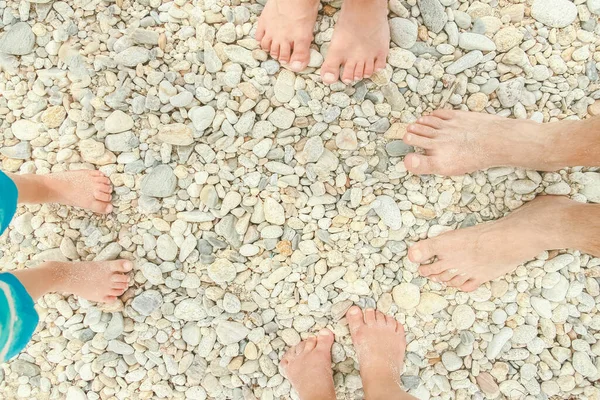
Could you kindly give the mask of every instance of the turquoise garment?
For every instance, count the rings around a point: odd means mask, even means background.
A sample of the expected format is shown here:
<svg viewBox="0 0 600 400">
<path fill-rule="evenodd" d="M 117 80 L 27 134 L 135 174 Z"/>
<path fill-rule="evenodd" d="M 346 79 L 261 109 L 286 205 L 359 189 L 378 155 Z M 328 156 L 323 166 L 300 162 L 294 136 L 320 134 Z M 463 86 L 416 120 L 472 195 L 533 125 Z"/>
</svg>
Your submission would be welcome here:
<svg viewBox="0 0 600 400">
<path fill-rule="evenodd" d="M 15 356 L 24 349 L 31 338 L 39 321 L 39 317 L 35 309 L 33 300 L 19 280 L 11 273 L 0 273 L 0 363 L 4 362 Z M 18 197 L 18 193 L 15 183 L 0 170 L 0 235 L 4 232 L 13 218 L 16 211 Z"/>
</svg>

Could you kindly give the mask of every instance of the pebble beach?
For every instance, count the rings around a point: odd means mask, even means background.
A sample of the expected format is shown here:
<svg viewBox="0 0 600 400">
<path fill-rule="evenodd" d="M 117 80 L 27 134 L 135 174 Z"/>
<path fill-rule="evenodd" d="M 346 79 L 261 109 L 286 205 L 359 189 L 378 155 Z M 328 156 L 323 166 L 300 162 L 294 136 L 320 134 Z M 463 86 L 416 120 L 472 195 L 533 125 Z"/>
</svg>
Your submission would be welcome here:
<svg viewBox="0 0 600 400">
<path fill-rule="evenodd" d="M 321 83 L 320 72 L 342 1 L 322 3 L 308 69 L 291 73 L 261 49 L 253 35 L 265 0 L 21 0 L 0 0 L 0 158 L 2 171 L 41 174 L 82 168 L 102 170 L 114 185 L 112 214 L 101 216 L 61 205 L 23 206 L 0 241 L 0 268 L 5 271 L 35 266 L 44 261 L 133 260 L 131 286 L 116 303 L 106 305 L 57 294 L 46 295 L 37 303 L 41 321 L 31 343 L 18 357 L 0 367 L 0 397 L 10 399 L 125 400 L 136 399 L 297 400 L 278 365 L 286 349 L 326 327 L 336 333 L 333 348 L 334 378 L 339 399 L 362 399 L 361 380 L 344 313 L 354 304 L 393 315 L 404 325 L 408 344 L 402 386 L 418 399 L 600 400 L 600 260 L 577 250 L 546 251 L 513 272 L 468 294 L 421 277 L 407 255 L 407 248 L 421 239 L 499 219 L 541 195 L 564 195 L 581 202 L 600 203 L 600 168 L 571 168 L 549 173 L 502 166 L 453 178 L 407 173 L 402 158 L 415 150 L 402 141 L 407 125 L 437 108 L 452 108 L 544 122 L 600 116 L 600 0 L 389 0 L 389 20 L 392 42 L 386 69 L 353 85 Z"/>
</svg>

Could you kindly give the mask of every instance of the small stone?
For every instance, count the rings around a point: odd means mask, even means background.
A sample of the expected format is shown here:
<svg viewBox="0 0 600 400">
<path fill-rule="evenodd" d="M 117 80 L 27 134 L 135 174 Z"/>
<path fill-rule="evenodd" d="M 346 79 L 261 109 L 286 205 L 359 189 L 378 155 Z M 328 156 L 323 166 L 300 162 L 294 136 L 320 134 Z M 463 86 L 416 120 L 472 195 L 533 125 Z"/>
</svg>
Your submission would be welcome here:
<svg viewBox="0 0 600 400">
<path fill-rule="evenodd" d="M 446 68 L 446 72 L 452 75 L 456 75 L 470 68 L 474 67 L 480 63 L 483 59 L 483 53 L 479 50 L 475 50 L 468 53 L 457 60 L 451 64 Z"/>
<path fill-rule="evenodd" d="M 470 111 L 479 112 L 484 110 L 488 103 L 488 97 L 485 93 L 479 92 L 475 93 L 468 97 L 466 104 Z"/>
<path fill-rule="evenodd" d="M 278 107 L 269 115 L 268 120 L 276 127 L 282 129 L 287 129 L 291 127 L 293 123 L 296 116 L 295 116 L 294 112 L 283 107 Z"/>
<path fill-rule="evenodd" d="M 457 330 L 464 330 L 468 329 L 472 326 L 475 321 L 476 317 L 474 312 L 472 308 L 465 304 L 457 305 L 452 314 L 452 321 Z"/>
<path fill-rule="evenodd" d="M 201 333 L 201 329 L 196 323 L 192 322 L 188 322 L 182 329 L 182 339 L 190 346 L 198 346 L 201 340 L 202 335 Z"/>
<path fill-rule="evenodd" d="M 170 98 L 169 101 L 172 106 L 180 108 L 186 107 L 191 104 L 194 98 L 192 94 L 193 93 L 191 93 L 187 91 L 182 91 L 182 92 Z"/>
<path fill-rule="evenodd" d="M 133 128 L 134 122 L 132 118 L 127 114 L 120 110 L 116 110 L 106 119 L 105 124 L 105 129 L 107 133 L 118 133 L 122 132 L 127 131 Z"/>
<path fill-rule="evenodd" d="M 517 180 L 513 182 L 511 188 L 515 193 L 523 195 L 526 194 L 532 193 L 538 186 L 538 184 L 528 179 L 523 179 L 521 180 Z"/>
<path fill-rule="evenodd" d="M 139 64 L 144 64 L 150 60 L 150 51 L 142 47 L 133 46 L 126 49 L 119 53 L 114 57 L 114 61 L 118 64 L 123 65 L 127 67 L 135 67 Z"/>
<path fill-rule="evenodd" d="M 264 202 L 264 213 L 266 221 L 272 224 L 277 225 L 284 225 L 285 221 L 285 211 L 282 205 L 273 199 L 269 197 L 267 197 Z"/>
<path fill-rule="evenodd" d="M 41 124 L 36 123 L 32 121 L 22 119 L 14 122 L 11 126 L 11 130 L 13 134 L 16 138 L 20 140 L 24 140 L 28 141 L 36 139 L 40 134 Z"/>
<path fill-rule="evenodd" d="M 250 332 L 251 331 L 242 324 L 238 322 L 232 321 L 220 321 L 216 327 L 216 331 L 219 342 L 224 345 L 228 345 L 236 343 L 247 337 Z"/>
<path fill-rule="evenodd" d="M 598 369 L 596 367 L 592 362 L 589 356 L 585 353 L 581 351 L 576 351 L 573 355 L 573 368 L 579 373 L 585 377 L 590 378 L 597 378 L 599 373 Z"/>
<path fill-rule="evenodd" d="M 460 34 L 459 39 L 459 47 L 469 51 L 476 50 L 487 51 L 487 52 L 496 50 L 496 46 L 494 42 L 490 39 L 484 35 L 477 34 L 473 33 L 465 32 Z"/>
<path fill-rule="evenodd" d="M 11 26 L 9 30 L 6 30 L 6 26 L 2 26 L 5 30 L 3 35 L 0 38 L 0 53 L 4 53 L 12 55 L 17 55 L 19 56 L 31 53 L 35 44 L 35 36 L 30 26 L 25 22 L 18 22 Z"/>
<path fill-rule="evenodd" d="M 50 129 L 59 127 L 66 118 L 66 110 L 61 106 L 53 106 L 46 109 L 42 115 L 41 118 L 42 123 L 48 128 Z"/>
<path fill-rule="evenodd" d="M 348 128 L 344 128 L 336 135 L 335 142 L 337 147 L 342 150 L 348 150 L 352 151 L 358 149 L 358 143 L 357 138 L 355 133 L 352 129 Z"/>
<path fill-rule="evenodd" d="M 404 136 L 406 133 L 406 131 L 408 124 L 400 123 L 393 123 L 388 130 L 384 133 L 384 138 L 390 140 L 402 140 Z"/>
<path fill-rule="evenodd" d="M 513 336 L 513 329 L 506 327 L 501 329 L 498 333 L 494 335 L 486 350 L 486 357 L 491 360 L 492 359 L 496 359 L 501 352 L 504 346 Z"/>
<path fill-rule="evenodd" d="M 532 306 L 539 316 L 543 318 L 548 318 L 548 319 L 552 317 L 552 308 L 551 303 L 547 300 L 536 296 L 532 296 L 530 300 Z"/>
<path fill-rule="evenodd" d="M 281 104 L 286 103 L 290 101 L 295 95 L 294 82 L 295 84 L 295 74 L 288 70 L 284 69 L 280 71 L 273 89 L 274 91 L 275 97 Z"/>
<path fill-rule="evenodd" d="M 123 333 L 124 329 L 123 314 L 117 312 L 112 314 L 112 317 L 106 329 L 103 334 L 104 338 L 107 340 L 112 340 L 117 338 Z"/>
<path fill-rule="evenodd" d="M 410 69 L 414 64 L 417 58 L 411 51 L 400 48 L 391 48 L 388 57 L 388 63 L 394 67 L 405 69 Z"/>
<path fill-rule="evenodd" d="M 586 172 L 582 174 L 581 184 L 582 182 L 583 187 L 579 192 L 586 197 L 588 201 L 595 203 L 600 203 L 600 173 L 596 172 Z"/>
<path fill-rule="evenodd" d="M 417 305 L 417 310 L 420 314 L 425 315 L 431 315 L 436 313 L 444 309 L 448 306 L 448 301 L 443 297 L 434 293 L 429 292 L 425 292 L 421 294 L 421 298 L 418 307 Z"/>
<path fill-rule="evenodd" d="M 520 30 L 513 26 L 508 26 L 510 27 L 503 28 L 496 33 L 494 37 L 494 42 L 499 53 L 500 52 L 506 52 L 517 46 L 523 41 L 524 35 Z"/>
<path fill-rule="evenodd" d="M 159 165 L 154 167 L 151 173 L 142 178 L 140 190 L 146 196 L 161 198 L 169 197 L 174 194 L 177 186 L 177 179 L 171 167 L 167 165 Z"/>
<path fill-rule="evenodd" d="M 497 92 L 497 96 L 503 107 L 508 108 L 515 106 L 520 99 L 524 89 L 524 79 L 516 78 L 500 83 Z"/>
<path fill-rule="evenodd" d="M 159 291 L 153 290 L 148 290 L 143 292 L 139 296 L 135 297 L 131 304 L 132 308 L 140 314 L 140 315 L 147 316 L 151 314 L 163 304 L 162 296 Z"/>
<path fill-rule="evenodd" d="M 406 144 L 403 141 L 398 140 L 392 141 L 386 145 L 386 151 L 391 157 L 403 156 L 414 151 L 414 147 Z"/>
<path fill-rule="evenodd" d="M 420 300 L 420 291 L 419 287 L 411 283 L 404 282 L 394 287 L 392 294 L 394 301 L 399 307 L 403 309 L 408 310 L 415 308 L 419 304 Z"/>
<path fill-rule="evenodd" d="M 29 142 L 23 141 L 13 146 L 3 147 L 0 148 L 0 154 L 8 158 L 20 160 L 28 160 L 31 156 L 31 146 Z"/>
<path fill-rule="evenodd" d="M 381 195 L 376 198 L 372 205 L 372 206 L 376 213 L 381 219 L 384 224 L 393 230 L 399 230 L 402 226 L 402 218 L 400 210 L 395 200 L 389 196 L 385 195 Z"/>
<path fill-rule="evenodd" d="M 531 9 L 531 15 L 539 22 L 550 27 L 557 28 L 563 28 L 574 22 L 577 17 L 577 7 L 570 0 L 534 0 Z"/>
<path fill-rule="evenodd" d="M 476 378 L 477 383 L 480 389 L 490 398 L 496 398 L 500 393 L 499 387 L 492 376 L 486 372 L 481 372 Z"/>
<path fill-rule="evenodd" d="M 183 300 L 175 306 L 173 314 L 176 318 L 185 321 L 200 321 L 206 318 L 206 312 L 202 306 L 202 302 L 197 299 L 192 299 L 188 298 Z"/>
<path fill-rule="evenodd" d="M 174 123 L 176 124 L 165 125 L 159 129 L 159 134 L 158 132 L 157 138 L 164 143 L 180 146 L 186 146 L 191 145 L 194 141 L 192 131 L 189 127 L 183 124 L 179 123 Z"/>
<path fill-rule="evenodd" d="M 590 12 L 597 15 L 600 15 L 600 0 L 587 0 L 587 6 Z"/>
<path fill-rule="evenodd" d="M 224 284 L 233 281 L 237 275 L 237 271 L 234 265 L 228 259 L 220 258 L 211 264 L 208 269 L 208 275 L 215 283 L 220 284 Z"/>
<path fill-rule="evenodd" d="M 460 369 L 463 365 L 463 361 L 455 352 L 449 351 L 445 351 L 442 355 L 441 359 L 444 366 L 449 372 L 455 371 Z"/>
<path fill-rule="evenodd" d="M 427 28 L 435 33 L 441 32 L 445 25 L 448 20 L 448 17 L 443 6 L 440 4 L 439 0 L 420 0 L 419 6 L 424 23 Z"/>
<path fill-rule="evenodd" d="M 514 330 L 514 334 L 512 338 L 512 342 L 519 344 L 526 344 L 532 341 L 537 336 L 538 332 L 536 326 L 526 325 L 519 325 Z"/>
<path fill-rule="evenodd" d="M 215 109 L 211 106 L 204 106 L 200 107 L 194 107 L 189 111 L 188 115 L 193 124 L 194 128 L 199 132 L 204 132 L 207 128 L 211 126 L 214 119 L 216 115 Z"/>
<path fill-rule="evenodd" d="M 306 156 L 306 161 L 310 163 L 311 162 L 317 162 L 323 153 L 324 151 L 324 146 L 323 141 L 320 136 L 316 136 L 310 138 L 306 141 L 305 146 L 303 151 Z"/>
<path fill-rule="evenodd" d="M 392 18 L 389 22 L 390 27 L 391 39 L 396 45 L 404 49 L 409 49 L 414 46 L 417 40 L 418 26 L 411 21 L 407 19 L 403 18 Z"/>
</svg>

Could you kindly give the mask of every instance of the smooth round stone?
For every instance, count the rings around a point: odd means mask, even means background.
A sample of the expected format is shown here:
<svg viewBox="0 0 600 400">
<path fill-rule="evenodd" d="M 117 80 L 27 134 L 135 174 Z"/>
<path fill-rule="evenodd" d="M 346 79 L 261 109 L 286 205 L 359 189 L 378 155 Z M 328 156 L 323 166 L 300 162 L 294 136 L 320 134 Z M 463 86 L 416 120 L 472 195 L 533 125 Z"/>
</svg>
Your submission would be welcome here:
<svg viewBox="0 0 600 400">
<path fill-rule="evenodd" d="M 234 280 L 237 274 L 237 271 L 234 265 L 228 259 L 220 258 L 210 265 L 208 269 L 208 275 L 214 282 L 218 284 L 222 284 L 230 282 Z"/>
<path fill-rule="evenodd" d="M 577 8 L 570 0 L 534 0 L 531 9 L 531 14 L 533 18 L 545 25 L 555 28 L 563 28 L 574 22 L 577 17 Z"/>
<path fill-rule="evenodd" d="M 462 304 L 457 306 L 452 314 L 452 321 L 457 329 L 462 330 L 468 329 L 472 326 L 475 321 L 475 313 L 471 307 L 465 304 Z"/>
<path fill-rule="evenodd" d="M 404 18 L 392 18 L 389 22 L 390 27 L 391 39 L 394 43 L 400 47 L 405 49 L 409 49 L 414 46 L 417 40 L 418 28 L 416 24 L 409 20 Z"/>
<path fill-rule="evenodd" d="M 404 282 L 394 287 L 392 292 L 393 300 L 400 308 L 408 310 L 415 308 L 419 304 L 420 298 L 420 290 L 418 286 L 411 283 Z"/>
<path fill-rule="evenodd" d="M 442 359 L 442 363 L 447 370 L 451 372 L 457 370 L 461 368 L 463 364 L 463 360 L 454 352 L 450 351 L 446 351 L 448 352 L 443 353 L 441 359 Z"/>
</svg>

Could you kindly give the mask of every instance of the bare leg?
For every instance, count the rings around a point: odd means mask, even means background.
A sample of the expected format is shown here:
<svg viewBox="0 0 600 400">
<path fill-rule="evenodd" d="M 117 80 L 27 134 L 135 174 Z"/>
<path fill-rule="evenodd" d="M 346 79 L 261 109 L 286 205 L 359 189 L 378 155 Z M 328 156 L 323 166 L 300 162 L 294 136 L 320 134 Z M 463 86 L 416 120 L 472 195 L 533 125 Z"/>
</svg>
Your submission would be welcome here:
<svg viewBox="0 0 600 400">
<path fill-rule="evenodd" d="M 46 294 L 52 292 L 68 293 L 77 295 L 92 301 L 101 302 L 112 302 L 128 288 L 129 279 L 126 274 L 134 267 L 130 261 L 118 260 L 117 261 L 68 263 L 48 262 L 36 268 L 27 269 L 11 272 L 14 276 L 18 278 L 34 301 Z"/>
<path fill-rule="evenodd" d="M 541 124 L 528 120 L 509 119 L 487 114 L 471 112 L 446 110 L 436 110 L 431 115 L 419 118 L 417 123 L 408 126 L 404 141 L 408 144 L 425 149 L 425 155 L 408 154 L 404 161 L 408 170 L 416 174 L 458 175 L 496 166 L 513 166 L 545 171 L 551 171 L 570 166 L 600 166 L 600 117 L 578 121 L 565 120 L 546 124 Z"/>
<path fill-rule="evenodd" d="M 436 237 L 419 242 L 411 247 L 408 255 L 410 260 L 421 264 L 419 272 L 435 281 L 443 282 L 466 291 L 473 291 L 482 284 L 513 271 L 517 266 L 546 250 L 566 248 L 576 248 L 600 258 L 600 204 L 584 204 L 573 201 L 565 197 L 551 196 L 541 196 L 506 217 L 499 220 L 464 229 L 448 232 Z M 434 257 L 437 259 L 431 264 L 423 264 Z"/>
<path fill-rule="evenodd" d="M 340 78 L 346 84 L 370 77 L 373 73 L 385 68 L 390 44 L 390 35 L 388 19 L 388 2 L 384 0 L 344 0 L 339 19 L 336 24 L 333 37 L 321 70 L 321 76 L 324 83 L 329 84 L 335 83 Z M 340 68 L 344 69 L 340 75 Z"/>
<path fill-rule="evenodd" d="M 363 313 L 359 307 L 353 306 L 349 310 L 346 316 L 360 365 L 360 371 L 366 400 L 415 400 L 415 398 L 404 391 L 400 384 L 400 376 L 402 372 L 406 345 L 404 327 L 393 318 L 373 309 L 368 309 Z"/>
<path fill-rule="evenodd" d="M 80 170 L 46 175 L 24 174 L 25 175 L 9 174 L 9 176 L 17 186 L 19 194 L 18 203 L 32 203 L 36 204 L 57 203 L 88 209 L 98 213 L 105 214 L 110 213 L 113 207 L 110 203 L 112 188 L 110 180 L 99 171 L 91 170 Z"/>
<path fill-rule="evenodd" d="M 336 400 L 333 379 L 333 375 L 331 367 L 331 349 L 334 339 L 333 333 L 327 329 L 323 329 L 318 336 L 311 337 L 288 350 L 282 360 L 281 365 L 287 377 L 291 382 L 293 387 L 299 395 L 301 400 Z"/>
</svg>

